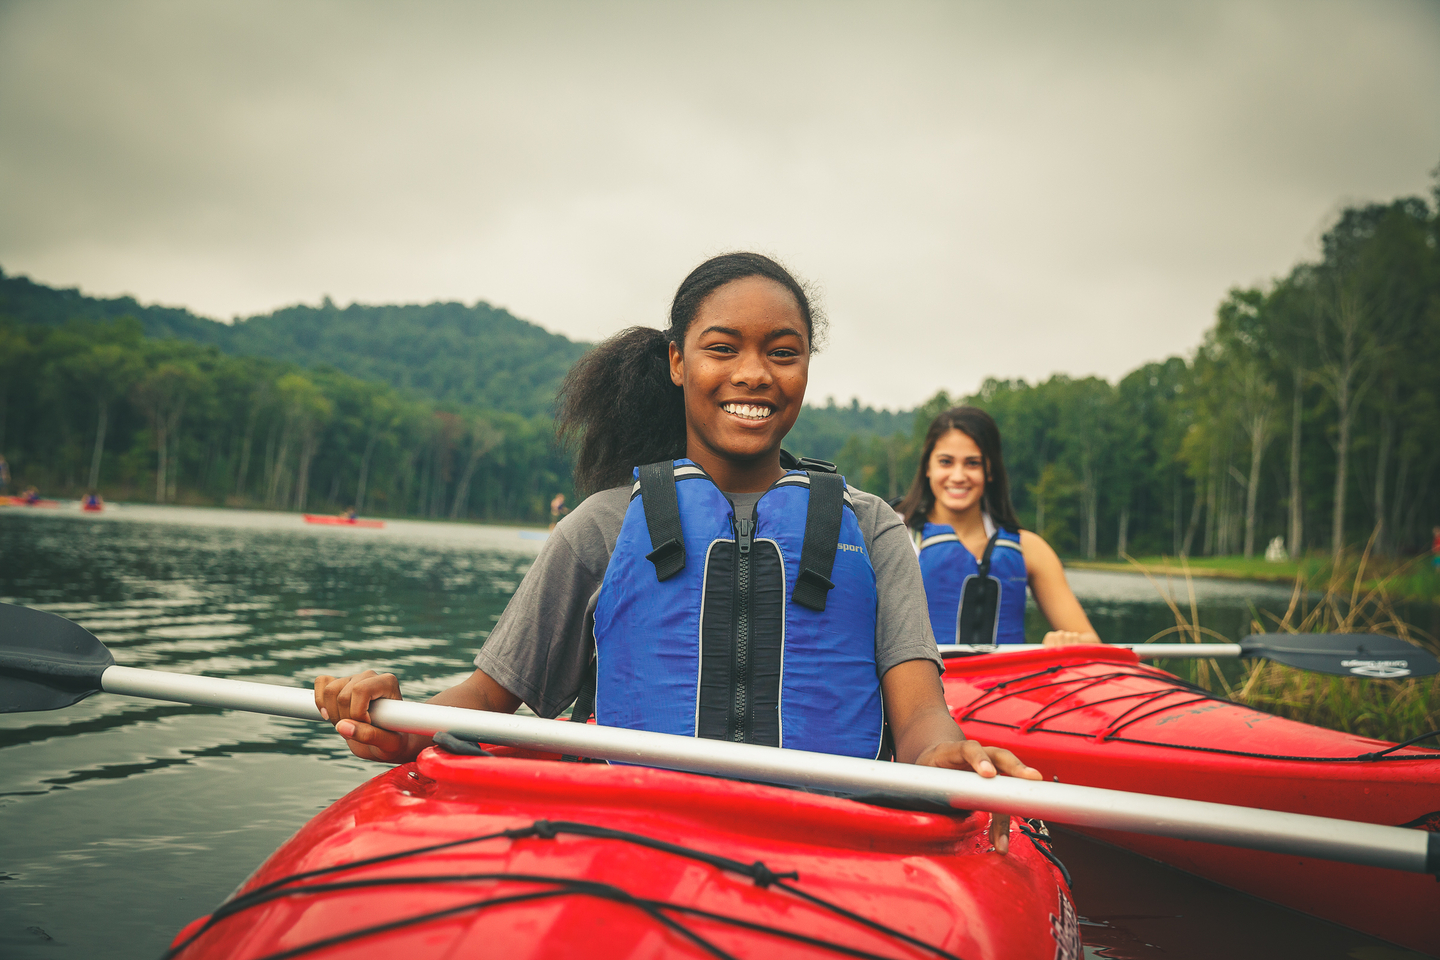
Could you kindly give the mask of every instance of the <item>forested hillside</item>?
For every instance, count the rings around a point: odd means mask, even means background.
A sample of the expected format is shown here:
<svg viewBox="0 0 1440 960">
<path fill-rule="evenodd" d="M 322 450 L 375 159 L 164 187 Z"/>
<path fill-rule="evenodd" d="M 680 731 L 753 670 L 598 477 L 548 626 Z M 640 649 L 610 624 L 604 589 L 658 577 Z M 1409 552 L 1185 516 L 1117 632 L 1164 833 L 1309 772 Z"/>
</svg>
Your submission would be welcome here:
<svg viewBox="0 0 1440 960">
<path fill-rule="evenodd" d="M 350 505 L 389 515 L 541 520 L 555 491 L 571 492 L 567 457 L 554 441 L 550 407 L 562 374 L 585 347 L 484 305 L 293 307 L 230 325 L 124 298 L 104 300 L 0 275 L 0 445 L 18 485 L 33 484 L 60 496 L 99 486 L 111 498 L 328 510 Z M 1426 199 L 1408 198 L 1348 209 L 1323 239 L 1321 255 L 1262 288 L 1231 290 L 1195 354 L 1143 365 L 1115 383 L 1057 375 L 1041 383 L 991 380 L 962 400 L 986 407 L 999 421 L 1019 519 L 1068 554 L 1257 554 L 1277 535 L 1292 555 L 1362 543 L 1375 531 L 1381 552 L 1421 552 L 1440 519 L 1440 217 Z M 957 393 L 937 395 L 916 411 L 884 412 L 853 403 L 806 407 L 785 446 L 793 452 L 836 461 L 853 483 L 889 498 L 904 492 L 915 474 L 924 428 Z"/>
<path fill-rule="evenodd" d="M 109 321 L 128 316 L 138 319 L 145 336 L 156 339 L 177 338 L 214 346 L 229 355 L 266 357 L 309 367 L 324 365 L 362 379 L 382 381 L 400 390 L 440 401 L 474 405 L 529 416 L 551 413 L 556 389 L 567 368 L 588 348 L 481 302 L 469 307 L 459 303 L 337 307 L 327 299 L 319 308 L 298 305 L 227 324 L 201 317 L 182 309 L 142 305 L 128 297 L 104 299 L 88 297 L 73 289 L 53 289 L 21 277 L 0 276 L 0 316 L 19 323 L 55 326 L 74 320 Z"/>
<path fill-rule="evenodd" d="M 1308 550 L 1332 554 L 1376 535 L 1376 549 L 1386 554 L 1424 552 L 1440 519 L 1440 217 L 1425 199 L 1407 198 L 1347 209 L 1323 239 L 1321 260 L 1299 264 L 1286 276 L 1263 287 L 1231 290 L 1218 309 L 1216 322 L 1192 357 L 1145 364 L 1115 383 L 1057 375 L 1041 383 L 989 380 L 974 394 L 958 399 L 990 410 L 1002 429 L 1006 463 L 1020 520 L 1070 555 L 1130 554 L 1209 555 L 1263 553 L 1270 538 L 1281 537 L 1291 557 Z M 876 493 L 904 492 L 914 475 L 923 434 L 931 418 L 953 401 L 942 392 L 916 412 L 910 433 L 885 439 L 853 438 L 836 457 L 843 471 Z"/>
<path fill-rule="evenodd" d="M 291 307 L 229 326 L 176 308 L 144 306 L 129 298 L 97 299 L 0 274 L 0 453 L 7 457 L 17 487 L 34 484 L 51 495 L 76 495 L 91 487 L 119 499 L 330 511 L 353 505 L 376 514 L 539 521 L 548 516 L 548 500 L 558 491 L 573 497 L 568 459 L 555 443 L 551 416 L 557 385 L 585 347 L 486 306 L 440 303 L 418 306 Z M 851 436 L 909 427 L 910 416 L 834 404 L 806 410 L 792 437 L 801 453 L 831 458 Z"/>
<path fill-rule="evenodd" d="M 58 327 L 12 324 L 0 318 L 0 450 L 8 459 L 16 486 L 33 484 L 50 494 L 71 495 L 93 487 L 112 499 L 333 511 L 350 504 L 373 514 L 541 520 L 555 491 L 569 491 L 569 462 L 556 445 L 550 419 L 451 403 L 441 404 L 327 368 L 307 369 L 262 357 L 235 357 L 187 340 L 145 338 L 136 318 L 105 323 L 79 320 Z"/>
</svg>

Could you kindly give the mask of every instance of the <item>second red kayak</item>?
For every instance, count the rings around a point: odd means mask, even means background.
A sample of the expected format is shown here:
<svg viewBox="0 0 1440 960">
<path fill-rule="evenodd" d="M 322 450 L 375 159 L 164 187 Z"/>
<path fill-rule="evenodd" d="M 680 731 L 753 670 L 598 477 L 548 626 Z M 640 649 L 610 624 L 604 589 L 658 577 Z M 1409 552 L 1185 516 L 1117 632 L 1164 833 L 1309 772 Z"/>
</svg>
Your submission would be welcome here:
<svg viewBox="0 0 1440 960">
<path fill-rule="evenodd" d="M 384 772 L 323 811 L 281 848 L 221 908 L 181 930 L 167 958 L 455 958 L 842 957 L 1079 960 L 1078 921 L 1066 882 L 1041 845 L 1013 822 L 1008 856 L 991 851 L 987 837 L 988 816 L 905 811 L 780 788 L 646 768 L 569 762 L 495 748 L 510 756 L 459 756 L 430 748 L 416 762 Z"/>
<path fill-rule="evenodd" d="M 373 528 L 383 528 L 385 525 L 384 521 L 326 515 L 320 515 L 302 514 L 304 521 L 310 524 L 346 526 Z"/>
<path fill-rule="evenodd" d="M 968 735 L 989 745 L 1008 747 L 1049 778 L 1060 782 L 1430 830 L 1440 829 L 1440 752 L 1396 745 L 1294 722 L 1210 695 L 1170 674 L 1142 664 L 1129 649 L 1087 646 L 948 659 L 944 682 L 949 707 Z M 1425 875 L 1138 834 L 1085 830 L 1099 838 L 1242 891 L 1426 953 L 1440 955 L 1440 884 Z"/>
</svg>

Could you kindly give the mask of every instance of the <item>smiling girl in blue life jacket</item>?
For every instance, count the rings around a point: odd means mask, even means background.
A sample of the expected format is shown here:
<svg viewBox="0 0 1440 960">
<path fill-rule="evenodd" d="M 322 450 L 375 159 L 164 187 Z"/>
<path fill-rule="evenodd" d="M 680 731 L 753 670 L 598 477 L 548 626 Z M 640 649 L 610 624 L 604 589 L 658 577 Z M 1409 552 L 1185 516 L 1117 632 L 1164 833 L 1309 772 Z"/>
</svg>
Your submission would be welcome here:
<svg viewBox="0 0 1440 960">
<path fill-rule="evenodd" d="M 907 495 L 896 508 L 911 529 L 924 580 L 930 622 L 938 643 L 1001 644 L 1025 642 L 1024 621 L 1027 584 L 1052 628 L 1042 640 L 1047 647 L 1101 641 L 1067 583 L 1058 555 L 1040 535 L 1020 528 L 1012 506 L 997 424 L 985 411 L 969 406 L 949 409 L 936 417 L 929 427 L 916 477 Z"/>
<path fill-rule="evenodd" d="M 667 331 L 633 327 L 600 344 L 573 367 L 561 389 L 560 435 L 579 441 L 574 484 L 591 494 L 556 526 L 475 659 L 475 673 L 431 702 L 512 713 L 523 701 L 541 717 L 556 717 L 569 707 L 606 725 L 875 758 L 882 753 L 882 728 L 888 719 L 896 760 L 1041 779 L 1011 753 L 967 740 L 948 712 L 939 676 L 943 668 L 924 610 L 922 578 L 905 527 L 884 500 L 848 487 L 827 463 L 793 461 L 779 446 L 801 411 L 819 321 L 802 286 L 780 265 L 761 255 L 737 252 L 697 266 L 676 291 Z M 430 741 L 369 725 L 368 703 L 401 696 L 395 676 L 366 673 L 315 680 L 316 703 L 358 757 L 388 762 L 407 762 Z M 990 839 L 1004 853 L 1009 823 L 995 816 Z"/>
</svg>

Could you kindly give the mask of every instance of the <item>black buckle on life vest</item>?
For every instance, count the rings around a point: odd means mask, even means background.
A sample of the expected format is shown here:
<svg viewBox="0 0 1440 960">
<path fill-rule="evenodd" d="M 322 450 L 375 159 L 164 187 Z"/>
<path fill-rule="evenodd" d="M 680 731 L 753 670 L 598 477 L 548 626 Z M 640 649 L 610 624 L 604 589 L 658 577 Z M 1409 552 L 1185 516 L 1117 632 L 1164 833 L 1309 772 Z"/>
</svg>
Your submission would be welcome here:
<svg viewBox="0 0 1440 960">
<path fill-rule="evenodd" d="M 658 581 L 663 581 L 674 575 L 685 567 L 685 555 L 683 541 L 679 539 L 671 539 L 666 541 L 645 556 L 654 565 Z"/>
<path fill-rule="evenodd" d="M 797 457 L 782 448 L 780 452 L 780 464 L 781 468 L 788 471 L 793 470 L 801 470 L 809 472 L 837 473 L 838 469 L 836 465 L 830 462 L 810 457 Z"/>
<path fill-rule="evenodd" d="M 817 611 L 824 611 L 829 592 L 835 585 L 828 577 L 810 568 L 804 568 L 798 575 L 792 598 L 795 602 Z"/>
</svg>

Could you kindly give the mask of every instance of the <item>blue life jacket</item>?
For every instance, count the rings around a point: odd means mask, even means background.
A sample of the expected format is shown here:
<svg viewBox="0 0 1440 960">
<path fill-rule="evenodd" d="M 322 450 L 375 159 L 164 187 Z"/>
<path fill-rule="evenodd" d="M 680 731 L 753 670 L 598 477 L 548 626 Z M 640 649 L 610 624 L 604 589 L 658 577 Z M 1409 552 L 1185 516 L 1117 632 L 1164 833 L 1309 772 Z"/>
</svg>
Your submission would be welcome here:
<svg viewBox="0 0 1440 960">
<path fill-rule="evenodd" d="M 979 562 L 966 548 L 949 525 L 925 523 L 922 530 L 919 557 L 932 627 L 938 643 L 1001 644 L 1024 642 L 1027 572 L 1018 533 L 997 528 Z"/>
<path fill-rule="evenodd" d="M 759 498 L 752 517 L 737 517 L 732 503 L 700 467 L 684 459 L 637 468 L 632 497 L 600 590 L 595 613 L 596 670 L 595 716 L 598 724 L 870 758 L 880 755 L 884 718 L 875 654 L 877 599 L 874 571 L 843 478 L 831 473 L 789 470 Z"/>
</svg>

